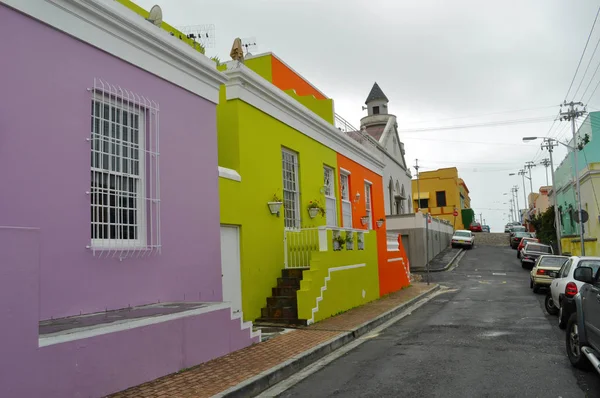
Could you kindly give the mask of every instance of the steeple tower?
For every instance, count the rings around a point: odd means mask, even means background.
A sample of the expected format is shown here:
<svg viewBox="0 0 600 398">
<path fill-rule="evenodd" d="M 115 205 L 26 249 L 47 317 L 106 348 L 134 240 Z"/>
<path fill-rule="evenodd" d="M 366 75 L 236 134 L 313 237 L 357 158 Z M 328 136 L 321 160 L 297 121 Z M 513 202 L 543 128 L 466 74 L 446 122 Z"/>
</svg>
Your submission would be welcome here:
<svg viewBox="0 0 600 398">
<path fill-rule="evenodd" d="M 377 115 L 379 114 L 384 115 L 388 115 L 388 107 L 387 105 L 389 101 L 377 83 L 375 82 L 365 102 L 368 112 L 368 116 Z"/>
</svg>

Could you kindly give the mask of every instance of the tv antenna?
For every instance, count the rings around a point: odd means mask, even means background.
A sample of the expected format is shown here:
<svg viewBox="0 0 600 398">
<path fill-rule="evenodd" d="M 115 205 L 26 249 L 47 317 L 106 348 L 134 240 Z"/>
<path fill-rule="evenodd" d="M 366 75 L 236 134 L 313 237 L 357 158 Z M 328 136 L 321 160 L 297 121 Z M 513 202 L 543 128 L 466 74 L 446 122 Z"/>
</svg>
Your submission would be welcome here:
<svg viewBox="0 0 600 398">
<path fill-rule="evenodd" d="M 245 55 L 252 55 L 251 52 L 252 51 L 256 50 L 257 46 L 255 37 L 250 37 L 252 38 L 246 38 L 242 39 L 242 47 L 245 51 Z"/>
<path fill-rule="evenodd" d="M 215 24 L 205 24 L 203 25 L 196 25 L 177 27 L 177 30 L 185 34 L 187 38 L 191 39 L 195 42 L 200 44 L 204 48 L 213 48 L 215 45 Z"/>
<path fill-rule="evenodd" d="M 154 5 L 151 9 L 148 17 L 146 20 L 152 23 L 157 27 L 161 27 L 163 20 L 163 16 L 161 7 L 158 5 Z"/>
</svg>

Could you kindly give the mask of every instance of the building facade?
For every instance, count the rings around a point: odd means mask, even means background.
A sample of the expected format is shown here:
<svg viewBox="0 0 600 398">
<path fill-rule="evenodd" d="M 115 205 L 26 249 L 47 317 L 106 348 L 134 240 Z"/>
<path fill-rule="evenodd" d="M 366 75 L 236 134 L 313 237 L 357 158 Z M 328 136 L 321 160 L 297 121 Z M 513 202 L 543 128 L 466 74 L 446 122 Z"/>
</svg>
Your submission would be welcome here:
<svg viewBox="0 0 600 398">
<path fill-rule="evenodd" d="M 580 241 L 579 232 L 580 225 L 575 218 L 578 207 L 576 196 L 576 189 L 575 176 L 579 176 L 581 188 L 581 197 L 582 209 L 588 213 L 589 219 L 584 225 L 584 239 L 586 251 L 586 255 L 600 254 L 597 245 L 599 219 L 593 215 L 597 214 L 599 200 L 597 196 L 600 192 L 600 184 L 597 180 L 596 171 L 596 165 L 600 160 L 600 141 L 597 129 L 600 124 L 600 112 L 590 112 L 576 133 L 577 145 L 581 145 L 578 151 L 578 162 L 575 166 L 573 153 L 571 149 L 559 165 L 555 172 L 556 199 L 558 208 L 561 232 L 562 251 L 576 255 L 580 253 Z M 571 148 L 575 146 L 575 141 L 571 138 L 568 144 Z"/>
<path fill-rule="evenodd" d="M 384 199 L 386 215 L 408 214 L 412 212 L 412 205 L 410 183 L 412 176 L 409 168 L 406 164 L 404 144 L 400 141 L 396 116 L 388 113 L 389 100 L 376 82 L 372 88 L 365 102 L 368 114 L 360 120 L 360 129 L 367 133 L 374 141 L 377 151 L 379 151 L 384 162 Z"/>
<path fill-rule="evenodd" d="M 455 229 L 464 229 L 469 227 L 471 220 L 464 220 L 465 214 L 471 214 L 469 191 L 465 182 L 459 177 L 457 168 L 452 167 L 419 173 L 418 180 L 412 180 L 412 191 L 413 207 L 415 212 L 420 211 L 426 213 L 430 213 L 435 217 L 445 220 L 451 223 Z"/>
<path fill-rule="evenodd" d="M 0 288 L 3 303 L 0 314 L 5 321 L 0 332 L 0 395 L 8 397 L 48 397 L 103 396 L 198 364 L 258 342 L 260 338 L 223 299 L 220 245 L 216 113 L 220 86 L 228 80 L 208 58 L 117 2 L 61 0 L 46 2 L 30 0 L 3 0 L 0 4 L 0 30 L 3 38 L 3 95 L 0 100 L 1 128 L 0 180 L 10 193 L 0 198 Z"/>
<path fill-rule="evenodd" d="M 245 319 L 266 322 L 311 323 L 377 298 L 384 292 L 397 290 L 408 283 L 405 277 L 394 279 L 403 269 L 399 263 L 389 267 L 386 258 L 386 236 L 383 194 L 383 163 L 375 152 L 353 137 L 334 127 L 333 102 L 277 56 L 269 53 L 249 57 L 242 62 L 228 61 L 224 74 L 230 79 L 221 89 L 221 98 L 217 109 L 219 152 L 219 165 L 224 171 L 220 179 L 221 209 L 221 228 L 233 228 L 238 235 L 228 250 L 242 253 L 229 269 L 238 270 L 239 289 L 240 305 Z"/>
</svg>

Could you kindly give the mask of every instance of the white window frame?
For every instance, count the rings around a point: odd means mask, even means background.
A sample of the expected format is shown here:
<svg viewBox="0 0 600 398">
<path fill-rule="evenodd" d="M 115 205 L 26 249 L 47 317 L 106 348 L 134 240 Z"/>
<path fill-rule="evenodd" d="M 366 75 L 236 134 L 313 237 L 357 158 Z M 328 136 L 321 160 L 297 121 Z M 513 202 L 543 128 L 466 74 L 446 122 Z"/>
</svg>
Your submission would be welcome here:
<svg viewBox="0 0 600 398">
<path fill-rule="evenodd" d="M 364 181 L 365 199 L 365 210 L 367 218 L 368 218 L 367 227 L 368 230 L 373 230 L 373 226 L 372 205 L 372 183 L 366 180 Z"/>
<path fill-rule="evenodd" d="M 94 181 L 91 182 L 92 189 L 90 193 L 91 197 L 90 206 L 91 211 L 96 211 L 104 207 L 108 207 L 108 225 L 107 230 L 110 235 L 111 226 L 115 225 L 116 237 L 98 239 L 91 235 L 91 246 L 95 249 L 135 249 L 145 247 L 147 239 L 147 226 L 145 201 L 146 181 L 146 161 L 145 157 L 146 149 L 146 109 L 140 106 L 134 107 L 120 99 L 98 92 L 94 92 L 91 103 L 92 107 L 99 101 L 101 110 L 100 116 L 95 115 L 95 109 L 92 110 L 92 125 L 90 155 L 94 157 L 94 140 L 98 139 L 101 144 L 104 136 L 98 132 L 94 131 L 96 125 L 93 120 L 96 116 L 103 120 L 104 114 L 104 105 L 109 105 L 109 132 L 111 127 L 112 119 L 110 110 L 114 107 L 118 113 L 124 110 L 138 115 L 138 157 L 139 167 L 137 175 L 124 173 L 122 163 L 119 171 L 112 170 L 110 164 L 114 155 L 111 150 L 107 153 L 109 157 L 109 165 L 100 167 L 90 167 L 90 180 L 94 172 L 103 176 L 107 174 L 109 185 L 111 176 L 115 176 L 115 179 L 122 178 L 132 178 L 137 180 L 136 195 L 136 208 L 135 212 L 137 221 L 134 227 L 138 239 L 127 239 L 119 238 L 118 234 L 119 226 L 123 225 L 119 215 L 119 210 L 124 208 L 110 206 L 110 187 L 108 190 L 109 204 L 102 206 L 92 204 L 94 195 L 99 195 L 98 191 L 94 191 Z M 121 143 L 121 151 L 117 159 L 122 162 L 124 158 L 122 152 L 123 138 L 114 141 L 108 138 L 109 149 L 114 144 Z M 91 230 L 95 225 L 99 227 L 106 223 L 98 223 L 100 213 L 96 212 L 96 223 L 90 218 Z M 115 208 L 117 223 L 112 225 L 110 221 L 110 210 Z M 102 164 L 104 162 L 103 151 L 99 151 Z M 116 192 L 114 197 L 119 197 Z M 122 129 L 123 125 L 117 126 Z M 119 135 L 122 137 L 122 130 Z"/>
<path fill-rule="evenodd" d="M 346 171 L 340 171 L 340 188 L 341 192 L 342 212 L 342 226 L 345 228 L 352 228 L 353 224 L 352 223 L 352 203 L 350 199 L 350 173 Z M 349 207 L 349 225 L 346 225 L 344 208 Z M 344 188 L 344 178 L 346 182 L 344 190 Z"/>
<path fill-rule="evenodd" d="M 299 168 L 298 153 L 282 147 L 282 172 L 284 216 L 284 225 L 286 229 L 291 229 L 293 230 L 302 228 L 301 227 L 300 196 L 299 175 Z M 293 180 L 286 180 L 286 165 L 292 165 Z M 286 193 L 292 193 L 295 195 L 290 208 L 289 204 L 290 200 L 286 200 Z M 290 189 L 289 184 L 286 188 L 286 181 L 292 183 L 295 187 L 295 189 Z M 293 218 L 287 218 L 290 210 L 295 217 Z M 286 161 L 286 156 L 291 158 L 292 162 Z"/>
<path fill-rule="evenodd" d="M 337 226 L 338 222 L 337 217 L 337 199 L 335 193 L 335 170 L 329 166 L 323 165 L 324 183 L 324 189 L 325 203 L 326 213 L 325 217 L 327 226 Z M 329 215 L 332 210 L 333 225 L 329 223 L 330 217 Z M 333 203 L 333 210 L 328 205 L 328 203 Z"/>
</svg>

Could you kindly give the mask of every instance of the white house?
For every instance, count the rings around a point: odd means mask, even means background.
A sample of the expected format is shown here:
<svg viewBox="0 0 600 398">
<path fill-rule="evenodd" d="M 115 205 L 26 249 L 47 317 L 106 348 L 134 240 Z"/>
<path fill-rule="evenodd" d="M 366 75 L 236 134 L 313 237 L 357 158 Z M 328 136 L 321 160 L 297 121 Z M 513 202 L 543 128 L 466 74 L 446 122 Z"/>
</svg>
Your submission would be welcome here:
<svg viewBox="0 0 600 398">
<path fill-rule="evenodd" d="M 381 153 L 385 163 L 384 172 L 384 185 L 386 189 L 384 197 L 386 215 L 406 214 L 412 212 L 411 205 L 412 201 L 410 195 L 412 174 L 406 164 L 404 145 L 400 140 L 397 129 L 396 116 L 388 113 L 388 99 L 376 82 L 372 88 L 365 102 L 369 114 L 361 119 L 360 129 L 367 132 L 370 137 L 377 142 L 377 148 Z"/>
</svg>

